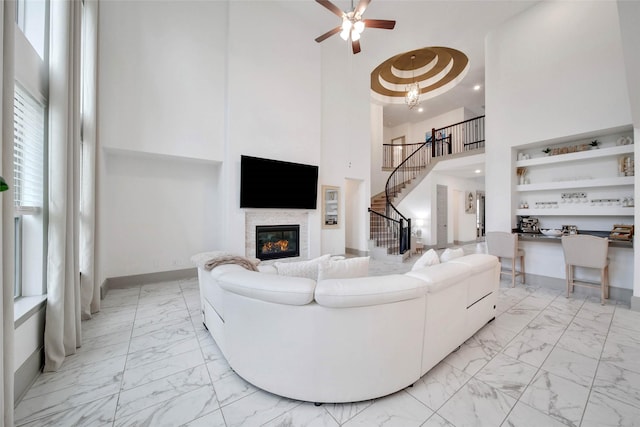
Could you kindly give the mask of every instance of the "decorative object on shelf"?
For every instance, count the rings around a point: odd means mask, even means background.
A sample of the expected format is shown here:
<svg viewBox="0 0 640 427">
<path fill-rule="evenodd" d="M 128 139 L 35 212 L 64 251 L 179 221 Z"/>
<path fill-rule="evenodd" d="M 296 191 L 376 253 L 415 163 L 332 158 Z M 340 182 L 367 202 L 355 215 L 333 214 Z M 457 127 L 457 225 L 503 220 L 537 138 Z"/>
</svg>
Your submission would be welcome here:
<svg viewBox="0 0 640 427">
<path fill-rule="evenodd" d="M 527 172 L 527 168 L 523 167 L 518 167 L 517 169 L 517 173 L 519 181 L 518 183 L 521 185 L 525 184 L 525 176 Z"/>
<path fill-rule="evenodd" d="M 578 234 L 578 230 L 576 225 L 562 225 L 562 233 L 566 235 L 573 235 Z"/>
<path fill-rule="evenodd" d="M 549 156 L 551 152 L 551 148 L 548 147 L 542 150 L 542 152 L 547 156 Z"/>
<path fill-rule="evenodd" d="M 475 193 L 471 191 L 466 191 L 465 194 L 465 213 L 471 214 L 475 214 L 476 212 L 476 202 Z"/>
<path fill-rule="evenodd" d="M 558 237 L 562 235 L 564 233 L 560 230 L 556 229 L 540 229 L 541 233 L 547 236 Z"/>
<path fill-rule="evenodd" d="M 322 185 L 322 228 L 329 229 L 335 229 L 340 227 L 339 212 L 339 187 L 331 186 L 326 186 Z"/>
<path fill-rule="evenodd" d="M 1 175 L 0 178 L 0 192 L 3 192 L 9 189 L 9 187 L 5 180 Z"/>
<path fill-rule="evenodd" d="M 624 145 L 628 145 L 633 144 L 633 138 L 629 136 L 622 136 L 617 139 L 616 144 L 618 146 Z"/>
<path fill-rule="evenodd" d="M 632 156 L 628 155 L 629 156 L 621 156 L 618 163 L 619 169 L 619 176 L 634 176 L 634 160 Z"/>
<path fill-rule="evenodd" d="M 415 79 L 415 72 L 414 61 L 417 55 L 411 55 L 412 80 L 412 83 L 406 87 L 407 90 L 405 98 L 405 102 L 408 106 L 410 110 L 417 106 L 420 102 L 420 88 L 418 84 Z"/>
<path fill-rule="evenodd" d="M 599 144 L 601 143 L 596 139 L 592 141 L 591 141 L 590 145 L 592 146 L 590 147 L 597 149 Z"/>
<path fill-rule="evenodd" d="M 623 240 L 628 241 L 632 240 L 634 231 L 634 225 L 615 224 L 611 232 L 610 231 L 609 239 L 616 240 Z"/>
</svg>

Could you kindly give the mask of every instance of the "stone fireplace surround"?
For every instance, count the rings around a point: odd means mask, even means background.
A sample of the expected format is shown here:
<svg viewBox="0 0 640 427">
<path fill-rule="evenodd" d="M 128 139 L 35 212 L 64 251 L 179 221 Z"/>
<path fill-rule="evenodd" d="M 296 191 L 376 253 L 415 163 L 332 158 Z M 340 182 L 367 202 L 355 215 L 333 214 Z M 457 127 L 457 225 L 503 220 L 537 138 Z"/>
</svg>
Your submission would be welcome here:
<svg viewBox="0 0 640 427">
<path fill-rule="evenodd" d="M 285 259 L 292 260 L 306 259 L 309 252 L 309 243 L 308 239 L 309 233 L 308 225 L 309 217 L 308 212 L 304 211 L 286 210 L 270 210 L 262 209 L 260 210 L 249 210 L 245 212 L 245 256 L 250 257 L 256 257 L 256 226 L 261 225 L 300 225 L 300 230 L 299 235 L 300 243 L 299 250 L 300 256 Z M 277 260 L 271 260 L 269 261 L 263 261 L 263 263 L 270 263 Z"/>
</svg>

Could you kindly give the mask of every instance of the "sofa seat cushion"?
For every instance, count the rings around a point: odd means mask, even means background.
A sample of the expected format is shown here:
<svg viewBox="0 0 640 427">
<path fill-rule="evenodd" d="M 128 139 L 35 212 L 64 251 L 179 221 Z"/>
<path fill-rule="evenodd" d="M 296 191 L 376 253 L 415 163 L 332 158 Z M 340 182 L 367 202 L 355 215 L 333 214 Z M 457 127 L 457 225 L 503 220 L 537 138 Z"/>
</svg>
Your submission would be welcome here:
<svg viewBox="0 0 640 427">
<path fill-rule="evenodd" d="M 341 308 L 369 306 L 390 303 L 422 297 L 425 293 L 425 284 L 422 280 L 404 275 L 388 275 L 382 276 L 320 280 L 316 286 L 315 295 L 316 302 L 320 305 L 327 307 Z"/>
<path fill-rule="evenodd" d="M 448 262 L 442 263 L 414 271 L 408 272 L 404 275 L 423 280 L 426 284 L 427 293 L 436 293 L 455 284 L 461 283 L 465 279 L 471 275 L 471 267 L 464 264 Z"/>
<path fill-rule="evenodd" d="M 286 276 L 242 270 L 230 272 L 219 277 L 219 284 L 224 290 L 250 298 L 276 303 L 291 305 L 305 305 L 313 301 L 316 282 L 307 278 Z"/>
</svg>

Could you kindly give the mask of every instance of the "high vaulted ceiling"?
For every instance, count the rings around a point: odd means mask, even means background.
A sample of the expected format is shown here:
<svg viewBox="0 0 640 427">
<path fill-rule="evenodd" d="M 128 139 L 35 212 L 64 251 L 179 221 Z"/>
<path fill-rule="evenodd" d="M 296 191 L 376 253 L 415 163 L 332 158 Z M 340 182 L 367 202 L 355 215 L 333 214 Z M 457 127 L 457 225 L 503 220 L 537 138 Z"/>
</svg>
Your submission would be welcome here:
<svg viewBox="0 0 640 427">
<path fill-rule="evenodd" d="M 440 1 L 422 0 L 372 0 L 366 11 L 367 17 L 396 20 L 395 30 L 389 31 L 365 30 L 361 37 L 362 52 L 355 58 L 345 57 L 345 66 L 349 66 L 348 61 L 366 61 L 371 71 L 388 59 L 402 53 L 433 46 L 449 47 L 463 52 L 469 59 L 469 68 L 465 77 L 452 89 L 435 97 L 420 102 L 425 111 L 421 113 L 416 109 L 410 110 L 405 105 L 384 104 L 384 125 L 390 127 L 409 122 L 418 122 L 463 107 L 478 115 L 484 114 L 485 97 L 484 92 L 484 39 L 490 31 L 538 2 L 531 0 L 444 0 Z M 324 12 L 323 7 L 312 0 L 283 2 L 297 9 L 309 26 L 309 44 L 314 44 L 314 38 L 336 24 L 336 17 Z M 338 36 L 322 42 L 322 49 L 346 49 L 346 43 Z M 331 0 L 334 4 L 343 10 L 352 10 L 351 0 Z M 474 90 L 475 85 L 480 85 L 480 90 Z"/>
</svg>

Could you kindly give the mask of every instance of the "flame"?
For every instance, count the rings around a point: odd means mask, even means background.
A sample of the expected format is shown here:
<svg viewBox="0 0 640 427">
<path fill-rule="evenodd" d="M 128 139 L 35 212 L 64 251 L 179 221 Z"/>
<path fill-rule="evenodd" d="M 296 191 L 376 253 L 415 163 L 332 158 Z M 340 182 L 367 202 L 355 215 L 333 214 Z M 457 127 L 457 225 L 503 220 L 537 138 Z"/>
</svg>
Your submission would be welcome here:
<svg viewBox="0 0 640 427">
<path fill-rule="evenodd" d="M 267 242 L 263 244 L 262 251 L 264 253 L 280 252 L 287 251 L 288 247 L 288 240 L 278 240 L 280 241 L 272 242 Z"/>
</svg>

